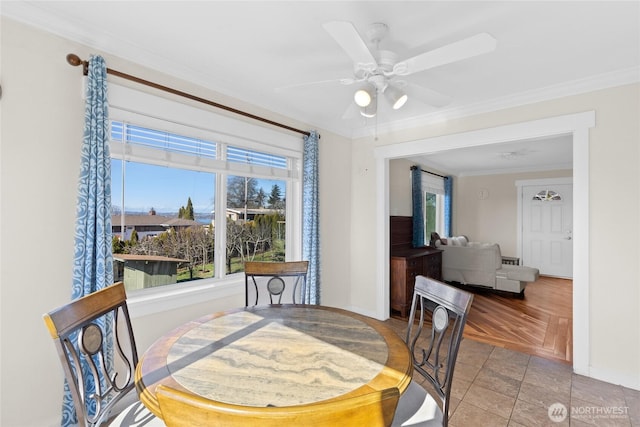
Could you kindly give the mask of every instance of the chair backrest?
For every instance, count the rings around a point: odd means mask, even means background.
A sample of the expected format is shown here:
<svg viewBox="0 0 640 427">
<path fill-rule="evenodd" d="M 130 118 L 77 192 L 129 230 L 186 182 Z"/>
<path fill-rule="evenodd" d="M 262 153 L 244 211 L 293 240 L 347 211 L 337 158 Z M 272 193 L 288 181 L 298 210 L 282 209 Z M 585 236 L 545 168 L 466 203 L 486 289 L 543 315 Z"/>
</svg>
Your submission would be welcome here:
<svg viewBox="0 0 640 427">
<path fill-rule="evenodd" d="M 138 361 L 137 352 L 126 301 L 126 295 L 123 283 L 119 282 L 73 301 L 44 315 L 44 320 L 56 347 L 73 400 L 80 425 L 89 426 L 98 426 L 107 418 L 113 406 L 134 387 L 134 371 Z M 114 340 L 110 340 L 107 331 L 112 332 Z"/>
<path fill-rule="evenodd" d="M 424 276 L 416 276 L 413 299 L 408 324 L 406 340 L 413 356 L 414 369 L 427 379 L 433 386 L 440 400 L 444 424 L 447 425 L 449 408 L 449 401 L 453 375 L 459 347 L 463 335 L 463 331 L 473 299 L 473 294 Z M 426 330 L 425 321 L 430 327 L 429 334 L 421 334 Z M 419 323 L 415 323 L 416 315 L 419 315 Z"/>
<path fill-rule="evenodd" d="M 325 400 L 321 402 L 305 405 L 282 407 L 255 407 L 234 405 L 206 399 L 202 397 L 160 385 L 155 390 L 166 427 L 203 427 L 207 426 L 243 427 L 255 425 L 266 427 L 301 426 L 331 427 L 335 426 L 348 427 L 381 427 L 391 425 L 399 397 L 398 388 L 392 388 L 381 391 L 377 391 L 338 401 Z"/>
<path fill-rule="evenodd" d="M 288 277 L 293 281 L 292 300 L 287 302 L 298 303 L 302 301 L 296 301 L 296 297 L 298 293 L 298 286 L 301 285 L 300 295 L 304 295 L 306 288 L 308 261 L 294 261 L 292 262 L 245 262 L 244 266 L 245 278 L 245 306 L 250 306 L 249 295 L 249 283 L 253 283 L 253 288 L 255 292 L 255 301 L 250 301 L 257 306 L 260 294 L 257 278 L 263 277 L 268 279 L 266 285 L 266 289 L 269 295 L 269 300 L 271 304 L 275 303 L 280 304 L 286 288 Z"/>
</svg>

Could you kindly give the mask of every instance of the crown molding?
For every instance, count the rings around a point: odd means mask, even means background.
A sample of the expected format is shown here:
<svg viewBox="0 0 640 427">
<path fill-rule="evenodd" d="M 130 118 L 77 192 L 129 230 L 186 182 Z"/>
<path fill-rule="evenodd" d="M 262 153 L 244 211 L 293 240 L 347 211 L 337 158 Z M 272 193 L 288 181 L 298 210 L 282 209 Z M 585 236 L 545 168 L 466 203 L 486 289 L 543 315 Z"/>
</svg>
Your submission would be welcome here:
<svg viewBox="0 0 640 427">
<path fill-rule="evenodd" d="M 640 82 L 640 67 L 632 67 L 553 85 L 538 89 L 523 92 L 486 101 L 453 108 L 443 109 L 433 113 L 393 123 L 378 125 L 377 134 L 380 135 L 396 131 L 405 130 L 442 122 L 448 120 L 457 119 L 519 106 L 561 98 L 613 87 Z M 366 137 L 376 133 L 375 127 L 370 126 L 365 128 L 353 130 L 352 138 Z"/>
<path fill-rule="evenodd" d="M 506 168 L 478 171 L 460 171 L 455 175 L 461 177 L 492 175 L 513 174 L 532 172 L 552 171 L 559 170 L 569 170 L 573 168 L 573 163 L 560 163 L 558 164 L 549 164 L 542 167 L 537 166 L 535 167 L 528 167 Z"/>
<path fill-rule="evenodd" d="M 413 118 L 375 125 L 368 125 L 354 129 L 345 124 L 338 127 L 317 121 L 312 117 L 303 117 L 298 113 L 276 109 L 271 105 L 256 104 L 247 94 L 236 91 L 232 94 L 224 89 L 233 86 L 228 82 L 219 82 L 214 89 L 204 74 L 183 64 L 178 64 L 150 52 L 146 52 L 127 40 L 118 40 L 119 52 L 115 53 L 111 42 L 85 35 L 82 22 L 69 22 L 69 17 L 57 15 L 45 2 L 2 2 L 1 14 L 7 17 L 42 30 L 98 49 L 126 60 L 152 68 L 164 70 L 163 73 L 206 87 L 219 93 L 266 109 L 289 118 L 327 130 L 349 139 L 382 135 L 398 131 L 413 129 L 442 122 L 549 100 L 580 94 L 622 85 L 640 82 L 640 66 L 632 67 L 553 85 L 463 106 L 446 108 Z"/>
</svg>

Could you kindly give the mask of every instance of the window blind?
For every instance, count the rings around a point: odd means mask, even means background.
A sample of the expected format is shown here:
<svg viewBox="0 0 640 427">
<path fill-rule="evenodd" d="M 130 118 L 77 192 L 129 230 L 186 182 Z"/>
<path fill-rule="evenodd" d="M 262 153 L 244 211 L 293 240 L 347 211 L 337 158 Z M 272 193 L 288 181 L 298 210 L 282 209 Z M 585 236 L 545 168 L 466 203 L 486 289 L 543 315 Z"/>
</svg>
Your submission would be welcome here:
<svg viewBox="0 0 640 427">
<path fill-rule="evenodd" d="M 429 193 L 444 195 L 445 194 L 444 183 L 444 178 L 440 177 L 426 173 L 422 173 L 421 182 L 423 191 Z"/>
</svg>

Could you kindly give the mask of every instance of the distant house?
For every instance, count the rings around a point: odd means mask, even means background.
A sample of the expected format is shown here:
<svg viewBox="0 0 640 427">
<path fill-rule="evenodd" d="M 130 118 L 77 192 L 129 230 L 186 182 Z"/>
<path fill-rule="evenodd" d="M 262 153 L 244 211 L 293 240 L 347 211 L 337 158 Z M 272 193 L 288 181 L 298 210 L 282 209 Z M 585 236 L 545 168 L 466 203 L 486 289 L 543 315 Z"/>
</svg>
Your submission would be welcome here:
<svg viewBox="0 0 640 427">
<path fill-rule="evenodd" d="M 148 214 L 128 214 L 122 215 L 118 214 L 112 215 L 112 234 L 122 240 L 129 240 L 134 229 L 139 239 L 149 236 L 156 236 L 171 229 L 177 231 L 190 227 L 207 225 L 197 221 L 160 215 L 157 215 L 155 210 L 152 209 Z M 246 216 L 246 221 L 252 221 L 257 217 L 263 215 L 271 215 L 283 212 L 282 210 L 265 208 L 226 208 L 226 214 L 227 218 L 233 221 L 244 221 Z M 210 224 L 215 225 L 214 220 Z M 212 211 L 212 216 L 216 213 Z M 124 227 L 124 234 L 122 231 Z"/>
<path fill-rule="evenodd" d="M 254 220 L 257 216 L 264 215 L 271 215 L 275 214 L 282 213 L 282 210 L 265 208 L 226 208 L 226 214 L 227 218 L 236 221 L 241 220 L 245 220 L 245 212 L 246 214 L 246 220 L 250 221 Z M 215 217 L 215 212 L 213 212 L 213 213 Z"/>
<path fill-rule="evenodd" d="M 184 263 L 188 262 L 187 260 L 160 256 L 142 255 L 122 254 L 114 254 L 114 281 L 124 281 L 126 290 L 134 290 L 177 283 L 177 269 L 180 263 Z"/>
<path fill-rule="evenodd" d="M 112 215 L 112 234 L 119 237 L 120 240 L 129 240 L 134 229 L 139 238 L 150 236 L 156 236 L 171 229 L 178 230 L 196 226 L 202 226 L 202 224 L 193 220 L 157 215 L 155 210 L 152 209 L 147 215 L 134 215 L 130 214 L 120 215 Z"/>
</svg>

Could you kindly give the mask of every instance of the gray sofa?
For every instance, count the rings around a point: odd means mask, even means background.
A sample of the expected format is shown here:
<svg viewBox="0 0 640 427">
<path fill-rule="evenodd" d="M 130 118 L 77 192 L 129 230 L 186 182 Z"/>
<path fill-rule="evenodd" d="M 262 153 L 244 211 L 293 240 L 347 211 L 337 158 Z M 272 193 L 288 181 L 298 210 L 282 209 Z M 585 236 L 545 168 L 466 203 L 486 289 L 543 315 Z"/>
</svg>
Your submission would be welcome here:
<svg viewBox="0 0 640 427">
<path fill-rule="evenodd" d="M 500 291 L 515 293 L 523 297 L 525 288 L 528 282 L 535 282 L 539 276 L 539 269 L 523 266 L 503 265 L 499 244 L 492 243 L 469 242 L 465 235 L 443 239 L 437 237 L 432 241 L 437 248 L 443 250 L 442 259 L 442 276 L 445 281 L 488 288 Z"/>
</svg>

